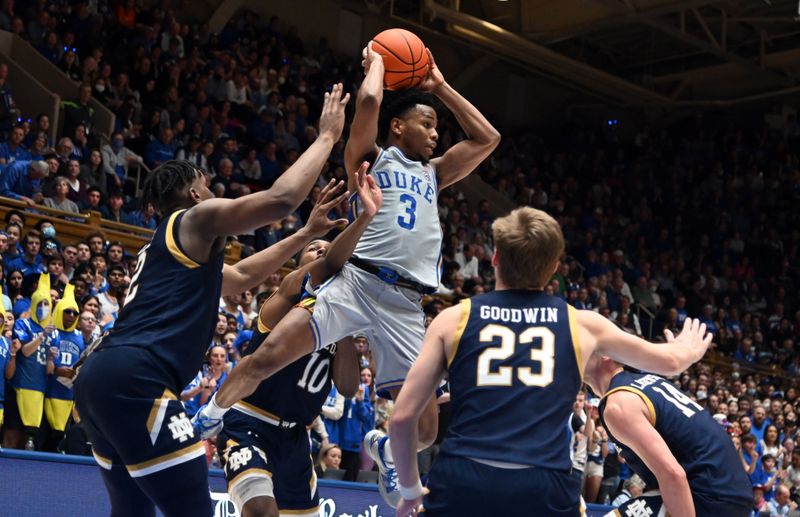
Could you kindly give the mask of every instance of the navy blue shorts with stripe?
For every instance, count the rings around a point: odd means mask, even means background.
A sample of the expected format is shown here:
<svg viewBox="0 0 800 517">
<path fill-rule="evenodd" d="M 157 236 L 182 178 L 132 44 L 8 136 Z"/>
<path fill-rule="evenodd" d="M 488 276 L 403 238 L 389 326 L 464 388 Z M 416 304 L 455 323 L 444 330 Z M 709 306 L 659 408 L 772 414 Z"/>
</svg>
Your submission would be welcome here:
<svg viewBox="0 0 800 517">
<path fill-rule="evenodd" d="M 552 517 L 578 517 L 580 513 L 580 480 L 566 472 L 535 468 L 513 469 L 498 468 L 477 462 L 467 458 L 442 454 L 435 461 L 430 472 L 427 486 L 430 492 L 424 499 L 425 516 L 501 515 L 507 517 L 547 516 Z"/>
<path fill-rule="evenodd" d="M 230 492 L 233 483 L 251 473 L 259 474 L 264 470 L 271 476 L 275 498 L 279 509 L 283 512 L 288 511 L 312 511 L 318 507 L 319 501 L 316 475 L 314 471 L 308 434 L 305 424 L 296 424 L 292 429 L 283 429 L 233 409 L 225 415 L 224 427 L 218 438 L 217 446 L 223 460 L 237 459 L 234 465 L 231 461 L 225 461 L 224 471 Z M 245 455 L 240 453 L 245 449 L 250 449 Z"/>
<path fill-rule="evenodd" d="M 133 478 L 158 472 L 204 455 L 205 447 L 196 435 L 179 399 L 179 388 L 171 387 L 171 377 L 151 354 L 144 349 L 132 347 L 111 347 L 93 352 L 81 368 L 75 384 L 75 397 L 77 410 L 92 443 L 94 456 L 100 466 L 107 469 L 113 464 L 123 464 Z"/>
</svg>

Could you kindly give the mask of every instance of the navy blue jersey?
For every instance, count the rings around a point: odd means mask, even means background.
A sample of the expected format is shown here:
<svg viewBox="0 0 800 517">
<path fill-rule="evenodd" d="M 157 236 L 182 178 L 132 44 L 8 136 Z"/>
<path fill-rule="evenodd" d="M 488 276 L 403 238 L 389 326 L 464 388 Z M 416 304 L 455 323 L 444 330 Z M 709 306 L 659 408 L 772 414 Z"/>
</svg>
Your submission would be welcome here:
<svg viewBox="0 0 800 517">
<path fill-rule="evenodd" d="M 310 424 L 318 415 L 331 389 L 332 362 L 335 355 L 335 345 L 331 345 L 295 361 L 260 383 L 254 393 L 234 405 L 234 408 L 255 418 L 266 417 L 273 420 L 281 420 L 306 425 Z M 253 354 L 269 334 L 262 331 L 263 327 L 259 324 L 259 330 L 254 330 L 253 336 L 244 355 Z M 308 298 L 301 302 L 302 306 L 310 310 L 313 306 L 314 298 Z"/>
<path fill-rule="evenodd" d="M 574 310 L 564 300 L 530 290 L 505 290 L 484 294 L 461 302 L 462 316 L 448 359 L 449 378 L 452 403 L 452 416 L 442 451 L 452 455 L 566 471 L 571 468 L 568 420 L 572 414 L 572 406 L 582 381 L 582 366 L 574 319 Z"/>
<path fill-rule="evenodd" d="M 122 346 L 144 348 L 154 355 L 173 378 L 170 387 L 177 393 L 190 382 L 201 368 L 208 344 L 212 339 L 217 319 L 222 282 L 224 251 L 220 251 L 209 263 L 199 264 L 185 255 L 178 238 L 180 222 L 185 211 L 181 210 L 172 214 L 159 225 L 150 243 L 139 251 L 137 268 L 133 276 L 124 307 L 115 323 L 113 332 L 103 339 L 101 348 Z"/>
<path fill-rule="evenodd" d="M 669 381 L 658 376 L 649 374 L 636 374 L 624 371 L 613 377 L 607 392 L 601 401 L 599 408 L 601 421 L 608 396 L 618 391 L 629 391 L 640 396 L 649 409 L 652 424 L 664 440 L 675 458 L 685 471 L 694 499 L 725 501 L 752 501 L 751 486 L 731 439 L 709 413 L 683 393 Z M 650 489 L 658 487 L 655 475 L 625 444 L 614 438 L 609 430 L 609 435 L 619 447 L 620 453 L 632 470 L 642 478 Z"/>
</svg>

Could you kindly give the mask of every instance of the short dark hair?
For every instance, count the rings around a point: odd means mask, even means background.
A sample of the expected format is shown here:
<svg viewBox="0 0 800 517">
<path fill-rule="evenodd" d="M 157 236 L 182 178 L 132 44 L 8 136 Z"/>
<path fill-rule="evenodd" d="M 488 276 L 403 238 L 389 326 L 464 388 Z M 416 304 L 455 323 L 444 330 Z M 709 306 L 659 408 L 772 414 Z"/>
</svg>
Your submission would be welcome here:
<svg viewBox="0 0 800 517">
<path fill-rule="evenodd" d="M 187 160 L 171 160 L 154 169 L 144 183 L 142 201 L 142 206 L 146 207 L 148 203 L 152 203 L 156 211 L 163 216 L 178 208 L 182 208 L 186 201 L 183 190 L 196 179 L 208 173 Z"/>
<path fill-rule="evenodd" d="M 418 105 L 425 105 L 435 109 L 434 98 L 431 94 L 419 90 L 409 89 L 410 90 L 392 91 L 385 91 L 380 111 L 378 125 L 378 136 L 379 142 L 385 144 L 389 134 L 391 122 L 394 118 L 401 118 Z"/>
<path fill-rule="evenodd" d="M 9 223 L 12 216 L 16 215 L 20 217 L 22 220 L 24 225 L 26 219 L 24 213 L 18 210 L 14 209 L 12 209 L 7 212 L 4 218 L 5 222 Z"/>
<path fill-rule="evenodd" d="M 741 444 L 750 443 L 756 443 L 757 441 L 756 437 L 752 434 L 746 434 L 748 435 L 744 435 L 741 439 Z"/>
</svg>

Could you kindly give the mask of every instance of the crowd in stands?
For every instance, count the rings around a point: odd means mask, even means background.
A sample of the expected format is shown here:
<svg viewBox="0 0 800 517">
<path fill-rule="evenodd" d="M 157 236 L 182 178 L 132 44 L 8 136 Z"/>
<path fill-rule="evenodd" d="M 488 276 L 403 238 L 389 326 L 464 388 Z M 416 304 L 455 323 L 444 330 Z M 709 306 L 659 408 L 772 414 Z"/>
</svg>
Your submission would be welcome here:
<svg viewBox="0 0 800 517">
<path fill-rule="evenodd" d="M 545 136 L 529 131 L 505 132 L 501 146 L 477 173 L 511 203 L 548 210 L 561 223 L 569 248 L 547 291 L 579 308 L 598 311 L 629 331 L 657 341 L 665 328 L 677 333 L 686 317 L 700 317 L 714 335 L 715 361 L 698 365 L 675 380 L 683 391 L 706 408 L 728 429 L 754 485 L 754 503 L 759 509 L 800 500 L 800 449 L 795 450 L 798 438 L 800 306 L 798 302 L 800 238 L 796 206 L 800 199 L 800 125 L 795 114 L 776 112 L 730 120 L 702 115 L 676 125 L 628 134 L 615 125 L 596 129 L 569 125 Z M 356 56 L 337 55 L 324 38 L 310 45 L 276 16 L 266 21 L 250 11 L 238 15 L 218 34 L 186 17 L 186 10 L 157 6 L 147 9 L 131 0 L 116 2 L 54 2 L 19 12 L 10 0 L 0 9 L 0 29 L 18 33 L 75 82 L 75 98 L 64 101 L 63 127 L 52 141 L 48 115 L 20 113 L 14 102 L 6 64 L 0 64 L 0 195 L 68 212 L 101 211 L 104 218 L 154 229 L 160 220 L 151 207 L 139 206 L 129 175 L 131 167 L 153 168 L 172 158 L 191 160 L 209 172 L 216 196 L 235 197 L 269 187 L 314 139 L 322 92 L 339 80 L 354 94 L 362 73 Z M 30 303 L 40 273 L 49 272 L 54 304 L 71 280 L 81 316 L 78 328 L 88 342 L 114 323 L 137 259 L 96 233 L 79 242 L 61 242 L 52 223 L 26 227 L 24 213 L 11 212 L 0 236 L 7 346 L 15 355 L 16 319 L 30 318 Z M 491 224 L 498 208 L 486 200 L 471 204 L 455 187 L 440 192 L 439 206 L 443 236 L 442 294 L 426 303 L 430 319 L 449 303 L 493 288 Z M 386 423 L 392 404 L 376 397 L 368 349 L 362 339 L 362 389 L 349 401 L 332 391 L 316 434 L 322 447 L 319 471 L 344 470 L 348 480 L 372 466 L 360 453 L 360 434 Z M 273 275 L 266 283 L 241 295 L 221 299 L 219 320 L 208 356 L 208 366 L 181 395 L 190 413 L 210 398 L 247 345 L 259 305 L 278 286 L 280 275 Z M 317 187 L 293 217 L 239 238 L 248 253 L 261 250 L 300 228 L 321 190 Z M 637 482 L 628 482 L 612 445 L 601 458 L 610 501 L 622 490 L 636 490 Z M 93 96 L 117 116 L 112 135 L 98 133 L 89 101 Z M 345 178 L 342 141 L 332 153 L 319 182 Z M 441 114 L 438 152 L 463 137 L 454 119 Z M 41 440 L 32 447 L 53 447 Z"/>
</svg>

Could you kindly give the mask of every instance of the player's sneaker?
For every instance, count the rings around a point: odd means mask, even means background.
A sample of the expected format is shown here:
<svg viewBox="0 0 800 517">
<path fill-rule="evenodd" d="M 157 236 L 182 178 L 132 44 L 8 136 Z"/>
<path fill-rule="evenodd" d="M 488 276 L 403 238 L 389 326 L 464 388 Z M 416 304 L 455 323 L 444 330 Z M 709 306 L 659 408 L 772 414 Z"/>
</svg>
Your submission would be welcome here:
<svg viewBox="0 0 800 517">
<path fill-rule="evenodd" d="M 393 508 L 397 508 L 401 501 L 402 497 L 399 492 L 397 472 L 393 462 L 386 459 L 385 450 L 386 445 L 389 438 L 385 433 L 379 430 L 372 430 L 365 435 L 363 442 L 364 447 L 369 456 L 375 461 L 379 469 L 379 491 L 385 502 Z"/>
<path fill-rule="evenodd" d="M 214 437 L 222 430 L 223 424 L 223 418 L 213 418 L 207 415 L 209 403 L 207 403 L 200 408 L 191 421 L 194 428 L 195 432 L 199 434 L 201 439 L 205 440 Z"/>
</svg>

